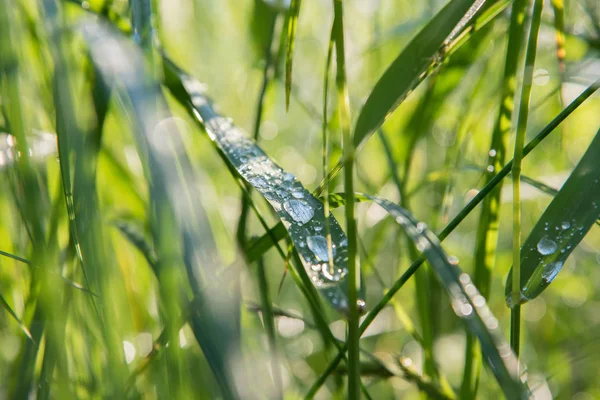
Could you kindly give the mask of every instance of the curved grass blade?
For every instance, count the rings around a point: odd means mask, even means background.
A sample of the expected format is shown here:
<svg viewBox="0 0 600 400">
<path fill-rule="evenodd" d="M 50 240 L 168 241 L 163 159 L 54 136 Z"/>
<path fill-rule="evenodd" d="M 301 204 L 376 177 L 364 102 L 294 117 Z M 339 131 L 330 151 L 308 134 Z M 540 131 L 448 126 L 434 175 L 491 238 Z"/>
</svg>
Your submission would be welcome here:
<svg viewBox="0 0 600 400">
<path fill-rule="evenodd" d="M 463 19 L 467 11 L 477 2 L 466 0 L 454 0 L 448 4 L 417 34 L 392 63 L 375 85 L 361 110 L 356 123 L 354 135 L 354 146 L 358 147 L 375 132 L 408 95 L 426 76 L 429 71 L 434 69 L 440 64 L 442 55 L 440 52 L 449 36 L 460 22 L 464 24 L 469 23 Z"/>
<path fill-rule="evenodd" d="M 26 336 L 28 338 L 37 346 L 37 344 L 33 338 L 32 334 L 26 326 L 12 309 L 8 303 L 0 293 L 0 303 L 5 309 L 13 318 L 16 321 L 20 328 Z"/>
<path fill-rule="evenodd" d="M 158 228 L 154 233 L 158 258 L 163 264 L 159 268 L 177 268 L 179 253 L 176 249 L 183 246 L 183 259 L 191 288 L 198 301 L 189 324 L 216 378 L 225 399 L 239 399 L 230 363 L 239 356 L 238 333 L 236 328 L 240 313 L 236 313 L 234 295 L 226 283 L 222 281 L 217 271 L 221 265 L 207 217 L 202 206 L 200 193 L 201 185 L 185 151 L 182 137 L 170 121 L 170 116 L 159 86 L 151 77 L 144 65 L 143 55 L 138 47 L 114 33 L 110 28 L 95 20 L 87 19 L 80 27 L 89 48 L 92 61 L 107 82 L 116 82 L 118 86 L 117 94 L 122 101 L 131 105 L 135 136 L 150 184 L 150 196 Z M 186 288 L 182 287 L 180 293 L 186 293 Z"/>
<path fill-rule="evenodd" d="M 599 182 L 600 168 L 597 158 L 600 151 L 600 132 L 598 132 L 582 158 L 554 199 L 547 208 L 525 241 L 521 250 L 520 305 L 535 298 L 547 288 L 561 270 L 566 260 L 595 222 L 600 215 L 600 186 Z M 512 285 L 512 268 L 508 275 L 506 287 L 507 303 L 510 308 L 515 305 L 511 299 Z"/>
<path fill-rule="evenodd" d="M 181 70 L 165 58 L 164 64 L 167 84 L 178 97 L 183 96 L 187 99 L 193 113 L 232 168 L 248 183 L 269 202 L 279 217 L 293 242 L 307 273 L 313 284 L 334 308 L 344 313 L 349 310 L 347 296 L 348 278 L 347 260 L 348 244 L 346 236 L 335 218 L 331 215 L 328 221 L 332 238 L 333 252 L 333 269 L 330 268 L 324 231 L 325 220 L 323 204 L 303 187 L 293 174 L 286 172 L 267 156 L 253 140 L 249 138 L 228 119 L 221 116 L 214 109 L 204 90 L 204 85 Z M 363 300 L 365 294 L 361 292 L 358 299 Z M 276 232 L 283 233 L 282 228 L 276 228 Z"/>
<path fill-rule="evenodd" d="M 289 101 L 291 92 L 292 80 L 293 55 L 295 44 L 295 39 L 297 28 L 299 13 L 301 4 L 301 0 L 291 0 L 290 7 L 288 13 L 288 34 L 287 38 L 288 44 L 286 54 L 286 72 L 285 81 L 286 103 L 286 110 L 289 109 Z"/>
<path fill-rule="evenodd" d="M 414 243 L 419 251 L 423 253 L 438 276 L 440 281 L 450 296 L 455 313 L 466 322 L 468 328 L 480 341 L 483 353 L 489 365 L 506 397 L 512 399 L 527 398 L 528 391 L 519 380 L 517 360 L 503 336 L 497 320 L 493 315 L 486 302 L 471 281 L 471 278 L 456 265 L 451 263 L 442 248 L 439 240 L 424 224 L 415 220 L 409 212 L 397 205 L 387 200 L 372 196 L 365 196 L 386 210 L 400 224 Z"/>
</svg>

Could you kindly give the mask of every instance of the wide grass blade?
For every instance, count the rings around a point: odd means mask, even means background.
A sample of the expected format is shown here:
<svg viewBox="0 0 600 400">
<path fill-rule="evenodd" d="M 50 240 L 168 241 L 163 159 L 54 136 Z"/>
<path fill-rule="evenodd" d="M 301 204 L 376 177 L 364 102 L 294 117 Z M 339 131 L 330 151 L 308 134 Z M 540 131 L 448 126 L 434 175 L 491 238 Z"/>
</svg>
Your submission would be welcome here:
<svg viewBox="0 0 600 400">
<path fill-rule="evenodd" d="M 436 67 L 440 63 L 442 55 L 440 51 L 449 35 L 465 15 L 474 2 L 467 0 L 454 0 L 447 5 L 417 34 L 392 63 L 375 85 L 359 114 L 356 124 L 353 140 L 356 147 L 360 145 L 373 134 L 426 75 L 428 71 Z"/>
<path fill-rule="evenodd" d="M 520 304 L 524 303 L 535 298 L 546 289 L 559 273 L 568 257 L 581 241 L 594 224 L 600 215 L 600 186 L 599 182 L 600 168 L 597 158 L 600 151 L 600 132 L 598 132 L 582 158 L 554 199 L 547 208 L 523 244 L 521 251 Z M 510 296 L 513 289 L 512 274 L 512 269 L 508 276 L 506 286 L 507 303 L 511 308 L 515 305 Z"/>
<path fill-rule="evenodd" d="M 506 397 L 511 399 L 526 398 L 528 391 L 521 383 L 517 374 L 518 369 L 517 360 L 503 336 L 498 324 L 498 320 L 494 317 L 485 300 L 479 293 L 468 275 L 462 272 L 459 267 L 449 261 L 437 237 L 426 227 L 424 223 L 418 222 L 406 210 L 391 202 L 377 197 L 366 196 L 384 209 L 402 226 L 419 251 L 423 252 L 451 299 L 453 308 L 456 314 L 465 321 L 471 333 L 479 339 L 488 364 L 495 376 Z"/>
<path fill-rule="evenodd" d="M 330 268 L 324 229 L 325 221 L 323 205 L 318 199 L 311 195 L 293 175 L 283 170 L 261 150 L 255 142 L 233 124 L 231 120 L 218 114 L 204 92 L 204 85 L 182 71 L 166 58 L 164 63 L 167 85 L 179 98 L 183 97 L 188 99 L 188 105 L 197 119 L 203 126 L 227 162 L 245 182 L 249 184 L 266 199 L 276 212 L 293 242 L 307 273 L 313 284 L 334 308 L 344 313 L 349 309 L 347 296 L 348 278 L 347 258 L 348 248 L 348 240 L 336 219 L 331 215 L 328 220 L 334 249 L 333 269 Z M 359 299 L 365 298 L 361 292 Z"/>
<path fill-rule="evenodd" d="M 178 255 L 172 251 L 182 246 L 183 260 L 194 296 L 199 299 L 190 322 L 191 327 L 218 382 L 224 397 L 230 399 L 239 398 L 232 374 L 231 363 L 239 357 L 236 322 L 240 315 L 235 312 L 235 301 L 229 287 L 218 275 L 218 270 L 221 265 L 208 220 L 201 203 L 201 186 L 185 151 L 182 138 L 172 123 L 158 84 L 149 77 L 140 48 L 120 37 L 106 26 L 93 20 L 85 20 L 81 27 L 82 33 L 88 44 L 93 63 L 108 82 L 116 82 L 119 88 L 117 92 L 124 103 L 131 105 L 136 140 L 144 161 L 145 171 L 150 182 L 150 194 L 158 228 L 155 232 L 155 242 L 159 260 L 166 263 L 160 267 L 177 267 L 177 261 L 166 258 Z M 185 293 L 185 288 L 180 288 L 181 296 Z M 173 228 L 174 221 L 178 229 Z"/>
</svg>

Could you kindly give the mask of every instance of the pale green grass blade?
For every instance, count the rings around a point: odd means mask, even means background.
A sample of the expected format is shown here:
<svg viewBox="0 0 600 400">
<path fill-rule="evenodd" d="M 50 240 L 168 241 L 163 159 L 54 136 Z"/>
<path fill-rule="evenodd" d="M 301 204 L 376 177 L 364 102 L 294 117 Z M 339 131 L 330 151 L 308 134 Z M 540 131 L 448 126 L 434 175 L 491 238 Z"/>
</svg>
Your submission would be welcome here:
<svg viewBox="0 0 600 400">
<path fill-rule="evenodd" d="M 295 40 L 297 29 L 299 15 L 301 4 L 301 0 L 291 0 L 290 7 L 288 11 L 288 21 L 287 25 L 288 29 L 287 41 L 286 60 L 285 88 L 286 104 L 286 109 L 289 109 L 289 106 L 292 83 L 292 77 L 293 57 L 295 45 Z"/>
<path fill-rule="evenodd" d="M 139 49 L 103 25 L 92 20 L 87 20 L 81 29 L 90 49 L 91 57 L 96 67 L 105 77 L 107 81 L 118 83 L 118 94 L 123 101 L 131 104 L 135 135 L 151 183 L 150 192 L 160 227 L 155 233 L 159 261 L 166 254 L 172 256 L 178 253 L 174 250 L 182 246 L 183 259 L 192 291 L 199 300 L 193 314 L 190 325 L 218 382 L 224 398 L 234 399 L 239 397 L 233 378 L 230 363 L 239 357 L 233 294 L 217 273 L 221 265 L 209 224 L 201 203 L 200 183 L 186 154 L 182 139 L 177 129 L 169 124 L 169 114 L 159 86 L 150 78 Z M 173 260 L 165 260 L 175 266 Z M 178 229 L 173 229 L 174 221 Z M 185 293 L 181 287 L 181 296 Z"/>
<path fill-rule="evenodd" d="M 322 246 L 326 241 L 323 230 L 325 222 L 323 204 L 303 187 L 294 175 L 283 170 L 260 149 L 253 140 L 249 138 L 228 119 L 217 113 L 204 92 L 204 85 L 182 71 L 166 58 L 164 63 L 167 85 L 177 98 L 187 99 L 187 105 L 196 118 L 200 122 L 229 164 L 240 176 L 268 201 L 279 217 L 293 242 L 308 275 L 316 288 L 334 308 L 344 313 L 348 310 L 347 288 L 348 284 L 347 255 L 348 251 L 347 238 L 336 219 L 330 215 L 329 222 L 334 248 L 334 270 L 329 270 L 328 257 Z"/>
<path fill-rule="evenodd" d="M 595 137 L 582 158 L 549 206 L 548 206 L 523 244 L 521 251 L 520 304 L 534 299 L 541 294 L 556 277 L 561 270 L 568 257 L 586 235 L 600 215 L 600 186 L 599 182 L 600 166 L 597 159 L 600 151 L 600 131 Z M 515 305 L 510 299 L 512 288 L 512 269 L 507 278 L 506 288 L 507 304 L 511 307 Z"/>
</svg>

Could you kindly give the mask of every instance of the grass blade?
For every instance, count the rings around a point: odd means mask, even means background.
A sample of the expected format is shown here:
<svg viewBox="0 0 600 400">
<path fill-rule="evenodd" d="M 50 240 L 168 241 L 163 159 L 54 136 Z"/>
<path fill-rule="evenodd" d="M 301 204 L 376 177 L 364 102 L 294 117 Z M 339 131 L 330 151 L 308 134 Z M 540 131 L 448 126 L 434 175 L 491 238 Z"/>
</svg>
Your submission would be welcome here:
<svg viewBox="0 0 600 400">
<path fill-rule="evenodd" d="M 514 108 L 515 77 L 522 48 L 524 25 L 525 0 L 516 0 L 512 5 L 511 18 L 502 85 L 499 112 L 494 126 L 488 158 L 488 165 L 492 166 L 494 171 L 499 170 L 505 163 L 512 117 Z M 498 236 L 498 221 L 502 183 L 484 199 L 477 231 L 477 243 L 474 256 L 474 283 L 480 290 L 483 297 L 489 299 L 492 274 L 495 258 Z M 472 335 L 467 335 L 467 343 L 465 353 L 465 364 L 461 389 L 461 395 L 465 398 L 474 398 L 477 392 L 479 380 L 479 366 L 481 362 L 481 355 Z M 486 173 L 486 184 L 493 178 L 493 174 Z"/>
<path fill-rule="evenodd" d="M 286 59 L 285 89 L 286 105 L 286 109 L 289 109 L 290 98 L 292 83 L 292 75 L 293 57 L 298 20 L 301 4 L 301 0 L 291 0 L 290 7 L 288 13 L 288 21 L 287 25 L 288 27 Z"/>
<path fill-rule="evenodd" d="M 442 248 L 438 238 L 422 223 L 416 221 L 411 214 L 399 206 L 384 199 L 371 196 L 366 196 L 384 209 L 400 224 L 414 243 L 419 251 L 423 252 L 439 279 L 451 298 L 454 311 L 460 318 L 464 319 L 469 329 L 479 340 L 482 346 L 482 350 L 490 367 L 507 398 L 513 399 L 522 398 L 527 398 L 527 391 L 522 387 L 517 374 L 518 369 L 516 357 L 512 353 L 504 338 L 501 330 L 498 326 L 498 322 L 487 305 L 485 299 L 481 296 L 468 275 L 462 272 L 458 266 L 451 264 Z"/>
<path fill-rule="evenodd" d="M 327 252 L 323 250 L 323 244 L 327 242 L 323 235 L 325 220 L 323 206 L 319 200 L 310 194 L 292 174 L 284 171 L 261 150 L 253 140 L 249 138 L 228 119 L 218 114 L 204 92 L 204 87 L 200 82 L 183 72 L 166 58 L 164 63 L 167 85 L 178 99 L 186 99 L 188 108 L 207 131 L 210 138 L 216 145 L 228 164 L 236 171 L 239 176 L 265 198 L 274 209 L 294 244 L 306 271 L 316 288 L 335 309 L 344 313 L 348 312 L 348 270 L 347 266 L 348 240 L 335 218 L 331 215 L 328 220 L 335 249 L 334 260 L 334 270 L 329 269 Z M 361 292 L 359 299 L 364 298 Z"/>
<path fill-rule="evenodd" d="M 539 296 L 557 276 L 566 260 L 592 227 L 600 214 L 600 188 L 598 177 L 600 173 L 600 166 L 596 160 L 600 150 L 600 132 L 598 132 L 582 158 L 554 199 L 547 208 L 523 244 L 521 252 L 521 272 L 518 290 L 520 294 L 518 302 L 522 304 Z M 506 286 L 507 303 L 511 308 L 515 305 L 509 296 L 513 291 L 513 270 L 510 271 L 507 279 Z"/>
<path fill-rule="evenodd" d="M 375 85 L 359 114 L 356 124 L 353 138 L 354 144 L 357 148 L 373 134 L 416 86 L 423 80 L 427 73 L 438 65 L 440 56 L 439 52 L 449 35 L 465 15 L 474 2 L 467 0 L 454 0 L 444 7 L 411 41 L 389 67 Z"/>
<path fill-rule="evenodd" d="M 190 325 L 219 384 L 223 397 L 230 399 L 239 398 L 229 364 L 239 356 L 237 340 L 235 302 L 230 291 L 217 273 L 217 267 L 221 265 L 207 217 L 202 207 L 199 182 L 188 158 L 179 131 L 170 123 L 169 114 L 159 86 L 150 78 L 140 50 L 100 23 L 93 20 L 86 20 L 81 29 L 89 47 L 92 60 L 107 82 L 119 82 L 119 96 L 131 104 L 136 138 L 149 180 L 153 207 L 159 226 L 155 233 L 155 247 L 160 261 L 165 262 L 159 268 L 177 267 L 177 248 L 183 247 L 183 260 L 192 290 L 199 300 L 191 318 Z M 185 293 L 183 286 L 178 293 Z"/>
<path fill-rule="evenodd" d="M 535 0 L 531 13 L 531 24 L 528 39 L 522 86 L 520 96 L 519 109 L 515 142 L 512 174 L 513 178 L 513 284 L 513 306 L 511 310 L 511 344 L 514 352 L 519 356 L 520 330 L 520 309 L 516 299 L 520 298 L 519 287 L 520 278 L 521 224 L 521 209 L 520 186 L 521 165 L 523 157 L 523 151 L 528 120 L 531 94 L 533 83 L 533 70 L 535 63 L 538 36 L 543 5 L 543 0 Z"/>
</svg>

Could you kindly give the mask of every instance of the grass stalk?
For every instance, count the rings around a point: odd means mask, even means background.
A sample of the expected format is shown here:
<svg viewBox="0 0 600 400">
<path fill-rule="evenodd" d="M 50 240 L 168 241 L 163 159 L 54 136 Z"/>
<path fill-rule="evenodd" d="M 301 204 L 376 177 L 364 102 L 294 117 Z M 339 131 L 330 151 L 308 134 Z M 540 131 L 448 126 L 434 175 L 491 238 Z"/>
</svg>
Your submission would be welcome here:
<svg viewBox="0 0 600 400">
<path fill-rule="evenodd" d="M 348 327 L 348 398 L 352 400 L 360 398 L 360 391 L 359 328 L 358 292 L 357 287 L 360 283 L 360 273 L 356 257 L 357 253 L 357 231 L 354 206 L 354 184 L 353 180 L 354 166 L 354 155 L 355 151 L 352 139 L 350 127 L 351 120 L 350 115 L 345 59 L 343 12 L 343 0 L 333 0 L 335 18 L 333 27 L 336 49 L 336 82 L 337 86 L 339 115 L 343 138 L 344 189 L 346 196 L 346 204 L 345 208 L 348 243 L 348 300 L 349 304 Z"/>
<path fill-rule="evenodd" d="M 539 30 L 543 5 L 543 0 L 535 0 L 531 13 L 531 23 L 527 46 L 523 78 L 523 83 L 521 91 L 513 160 L 513 244 L 513 290 L 512 294 L 514 307 L 511 311 L 511 345 L 515 354 L 519 357 L 520 327 L 520 276 L 521 218 L 520 178 L 522 166 L 523 152 L 529 112 L 529 108 L 533 79 L 533 70 L 535 63 Z"/>
<path fill-rule="evenodd" d="M 488 158 L 488 165 L 493 167 L 492 171 L 497 171 L 503 166 L 505 162 L 512 116 L 514 108 L 515 79 L 523 41 L 525 4 L 525 0 L 516 0 L 512 5 L 511 18 L 500 100 L 499 112 L 494 126 Z M 484 200 L 477 229 L 477 243 L 474 256 L 474 272 L 473 277 L 474 283 L 486 300 L 489 298 L 498 237 L 498 219 L 500 208 L 500 196 L 502 188 L 502 181 Z M 478 387 L 482 358 L 480 349 L 473 335 L 467 333 L 467 341 L 465 353 L 465 363 L 461 388 L 461 397 L 467 399 L 476 397 Z M 486 184 L 492 180 L 493 173 L 485 174 Z"/>
</svg>

